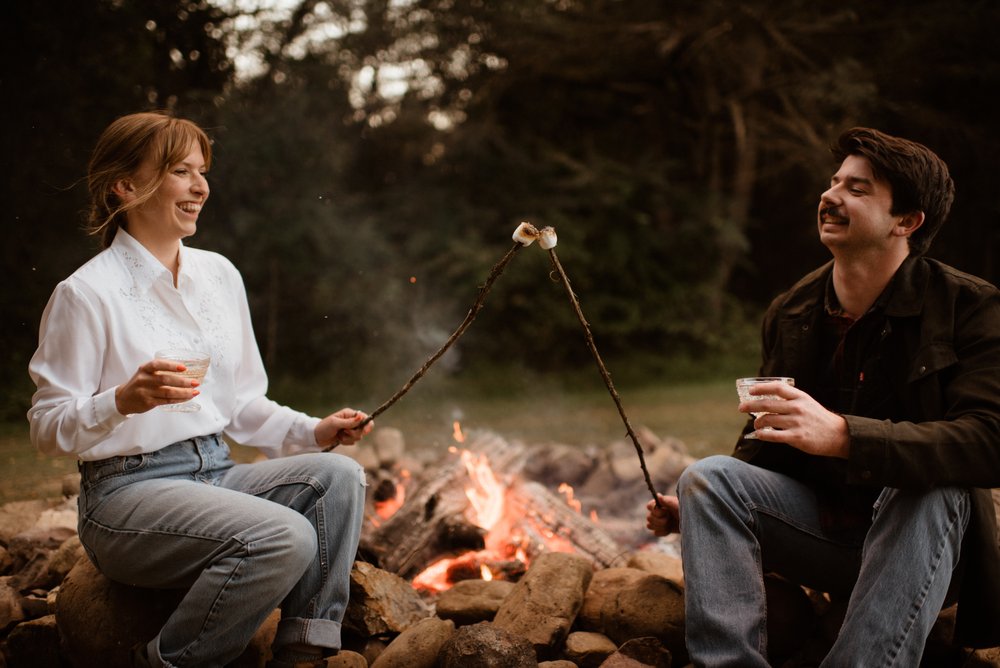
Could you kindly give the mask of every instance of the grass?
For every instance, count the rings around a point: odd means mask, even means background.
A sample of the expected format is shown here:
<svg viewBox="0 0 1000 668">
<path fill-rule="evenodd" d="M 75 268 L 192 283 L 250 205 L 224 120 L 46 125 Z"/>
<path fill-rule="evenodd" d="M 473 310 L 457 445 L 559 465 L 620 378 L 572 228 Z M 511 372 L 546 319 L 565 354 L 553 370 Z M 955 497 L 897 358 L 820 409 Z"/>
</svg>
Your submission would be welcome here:
<svg viewBox="0 0 1000 668">
<path fill-rule="evenodd" d="M 527 373 L 504 377 L 479 377 L 475 382 L 431 373 L 376 421 L 376 427 L 396 427 L 402 431 L 409 447 L 442 449 L 452 444 L 453 422 L 459 421 L 463 430 L 490 429 L 509 439 L 534 443 L 605 444 L 628 437 L 615 405 L 595 368 L 588 368 L 555 381 Z M 736 410 L 735 373 L 717 370 L 692 380 L 635 384 L 628 380 L 614 381 L 632 427 L 645 426 L 661 437 L 675 437 L 685 443 L 690 454 L 697 457 L 730 451 L 744 419 Z M 0 424 L 0 503 L 16 500 L 59 497 L 62 477 L 77 471 L 76 462 L 69 458 L 49 458 L 38 453 L 30 446 L 26 422 Z M 324 395 L 314 388 L 275 388 L 274 397 L 314 414 L 347 404 L 373 409 L 398 388 L 378 389 L 378 396 L 345 401 Z M 248 460 L 253 450 L 236 447 L 236 458 Z"/>
</svg>

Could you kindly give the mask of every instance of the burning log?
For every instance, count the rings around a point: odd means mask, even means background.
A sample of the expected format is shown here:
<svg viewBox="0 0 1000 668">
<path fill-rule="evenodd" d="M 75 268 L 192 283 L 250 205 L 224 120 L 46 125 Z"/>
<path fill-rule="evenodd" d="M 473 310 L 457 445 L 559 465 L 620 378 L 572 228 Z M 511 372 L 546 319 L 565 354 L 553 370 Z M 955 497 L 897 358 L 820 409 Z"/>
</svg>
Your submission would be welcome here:
<svg viewBox="0 0 1000 668">
<path fill-rule="evenodd" d="M 533 557 L 545 552 L 574 552 L 586 557 L 599 566 L 622 565 L 623 549 L 602 529 L 567 504 L 566 499 L 538 483 L 525 480 L 520 474 L 525 464 L 526 451 L 491 433 L 477 434 L 466 449 L 436 469 L 435 473 L 412 493 L 392 516 L 377 526 L 366 526 L 361 545 L 364 555 L 384 569 L 414 581 L 415 586 L 435 589 L 427 580 L 435 575 L 443 584 L 471 578 L 517 580 Z"/>
</svg>

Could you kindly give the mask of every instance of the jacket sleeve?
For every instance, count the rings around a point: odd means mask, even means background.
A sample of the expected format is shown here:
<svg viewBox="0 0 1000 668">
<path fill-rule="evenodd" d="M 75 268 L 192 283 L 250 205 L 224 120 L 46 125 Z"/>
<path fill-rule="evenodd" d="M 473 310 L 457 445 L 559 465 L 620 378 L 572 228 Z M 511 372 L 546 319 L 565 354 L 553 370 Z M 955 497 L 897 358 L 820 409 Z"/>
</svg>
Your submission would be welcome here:
<svg viewBox="0 0 1000 668">
<path fill-rule="evenodd" d="M 906 381 L 906 393 L 920 419 L 896 422 L 846 415 L 851 443 L 847 482 L 886 486 L 904 489 L 925 489 L 943 486 L 1000 487 L 1000 293 L 989 284 L 977 284 L 972 287 L 966 286 L 951 300 L 929 300 L 925 311 L 933 305 L 935 312 L 925 314 L 925 319 L 938 319 L 938 335 L 929 337 L 925 328 Z"/>
</svg>

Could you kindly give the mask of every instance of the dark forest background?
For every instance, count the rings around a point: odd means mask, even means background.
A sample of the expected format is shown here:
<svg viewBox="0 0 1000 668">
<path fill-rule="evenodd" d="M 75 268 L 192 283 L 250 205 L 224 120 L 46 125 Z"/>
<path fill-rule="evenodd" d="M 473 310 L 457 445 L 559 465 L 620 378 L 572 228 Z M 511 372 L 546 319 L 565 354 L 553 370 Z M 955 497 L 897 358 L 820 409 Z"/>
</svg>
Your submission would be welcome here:
<svg viewBox="0 0 1000 668">
<path fill-rule="evenodd" d="M 624 373 L 652 380 L 728 357 L 754 353 L 759 315 L 772 296 L 828 257 L 815 235 L 815 203 L 834 169 L 826 146 L 844 128 L 865 124 L 927 143 L 950 164 L 958 191 L 951 218 L 929 254 L 997 283 L 999 202 L 994 162 L 1000 143 L 992 94 L 1000 85 L 1000 2 L 917 0 L 897 4 L 850 0 L 301 0 L 279 10 L 249 2 L 149 0 L 47 0 L 10 3 L 0 24 L 4 219 L 0 415 L 21 420 L 33 389 L 26 372 L 42 310 L 54 285 L 96 252 L 98 242 L 82 233 L 87 159 L 99 132 L 115 117 L 139 110 L 168 109 L 201 123 L 215 140 L 211 198 L 191 244 L 225 253 L 241 268 L 250 294 L 258 339 L 275 384 L 295 383 L 356 401 L 360 389 L 380 398 L 399 386 L 462 320 L 492 265 L 511 247 L 510 234 L 522 219 L 557 228 L 560 255 L 606 360 Z M 590 362 L 577 321 L 542 252 L 533 247 L 517 255 L 442 372 L 488 375 L 500 369 L 558 376 Z"/>
</svg>

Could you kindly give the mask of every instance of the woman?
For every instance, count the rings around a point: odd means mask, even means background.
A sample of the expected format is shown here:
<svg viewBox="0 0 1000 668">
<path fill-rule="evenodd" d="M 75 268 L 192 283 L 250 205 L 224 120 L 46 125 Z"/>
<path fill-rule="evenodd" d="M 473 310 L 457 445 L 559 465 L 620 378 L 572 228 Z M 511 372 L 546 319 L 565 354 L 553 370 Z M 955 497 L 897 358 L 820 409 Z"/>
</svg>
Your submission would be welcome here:
<svg viewBox="0 0 1000 668">
<path fill-rule="evenodd" d="M 159 113 L 140 113 L 117 119 L 101 135 L 89 165 L 90 232 L 101 234 L 105 249 L 57 286 L 41 318 L 39 345 L 28 367 L 37 388 L 29 414 L 31 441 L 45 454 L 77 457 L 81 463 L 79 537 L 93 563 L 108 577 L 134 586 L 189 589 L 157 637 L 135 651 L 136 664 L 158 666 L 222 666 L 238 656 L 269 613 L 280 606 L 283 614 L 274 643 L 273 667 L 311 665 L 340 648 L 340 625 L 348 599 L 349 575 L 357 549 L 365 495 L 365 472 L 352 459 L 318 449 L 357 442 L 371 427 L 357 428 L 366 415 L 346 408 L 318 420 L 267 399 L 267 379 L 253 333 L 244 285 L 234 265 L 218 254 L 186 247 L 182 241 L 196 232 L 198 216 L 209 195 L 210 140 L 195 123 Z M 201 349 L 212 357 L 203 383 L 180 375 L 184 365 L 155 357 L 153 352 L 168 348 Z M 233 464 L 222 436 L 260 448 L 270 459 L 252 464 Z M 172 412 L 163 408 L 198 396 L 198 412 Z"/>
</svg>

